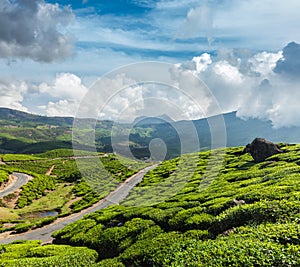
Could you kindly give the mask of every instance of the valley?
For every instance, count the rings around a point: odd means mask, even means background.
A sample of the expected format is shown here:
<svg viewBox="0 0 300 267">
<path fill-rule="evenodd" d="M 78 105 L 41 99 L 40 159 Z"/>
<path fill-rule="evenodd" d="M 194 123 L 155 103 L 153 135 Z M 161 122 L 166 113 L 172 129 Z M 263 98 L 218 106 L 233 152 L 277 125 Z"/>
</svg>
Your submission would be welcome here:
<svg viewBox="0 0 300 267">
<path fill-rule="evenodd" d="M 236 112 L 232 112 L 204 119 L 189 121 L 174 121 L 163 117 L 159 118 L 147 117 L 138 119 L 131 123 L 116 123 L 106 120 L 79 119 L 78 124 L 94 125 L 95 137 L 94 145 L 99 153 L 109 153 L 116 152 L 128 157 L 128 147 L 130 152 L 136 158 L 141 159 L 150 157 L 149 145 L 153 139 L 160 138 L 165 144 L 167 149 L 166 160 L 180 156 L 182 152 L 181 139 L 185 140 L 184 149 L 184 153 L 189 153 L 208 150 L 212 148 L 217 148 L 219 144 L 214 144 L 212 138 L 212 125 L 224 121 L 225 128 L 217 131 L 224 131 L 225 142 L 220 145 L 230 147 L 243 146 L 257 137 L 262 137 L 277 142 L 300 143 L 300 127 L 286 127 L 275 129 L 270 121 L 263 121 L 256 119 L 252 119 L 244 120 L 238 117 Z M 56 149 L 71 149 L 75 144 L 77 149 L 90 150 L 94 150 L 90 142 L 72 140 L 72 129 L 75 118 L 63 117 L 53 117 L 39 116 L 9 109 L 4 108 L 0 108 L 0 151 L 4 154 L 11 153 L 32 154 L 42 153 Z M 183 134 L 190 128 L 195 131 L 196 136 L 187 138 Z M 83 127 L 82 133 L 88 133 L 91 129 L 87 132 Z M 199 142 L 199 146 L 195 146 L 195 142 Z M 178 133 L 183 133 L 180 137 Z"/>
<path fill-rule="evenodd" d="M 35 229 L 51 223 L 55 221 L 59 218 L 67 216 L 85 209 L 93 205 L 113 191 L 118 184 L 123 182 L 141 169 L 147 167 L 149 163 L 127 160 L 128 168 L 119 162 L 114 155 L 103 154 L 95 155 L 84 151 L 78 152 L 81 156 L 74 157 L 73 150 L 59 149 L 42 154 L 35 155 L 11 154 L 4 154 L 1 160 L 6 163 L 0 166 L 2 172 L 8 176 L 11 172 L 17 180 L 6 187 L 0 193 L 0 200 L 1 226 L 0 231 L 6 235 L 8 233 L 20 233 Z M 96 157 L 100 159 L 110 173 L 116 180 L 109 183 L 103 178 L 106 176 L 99 176 L 100 169 L 92 165 L 91 160 Z M 85 180 L 81 175 L 75 163 L 79 161 L 87 166 L 86 168 L 89 172 L 89 181 Z M 98 191 L 94 188 L 101 187 Z"/>
</svg>

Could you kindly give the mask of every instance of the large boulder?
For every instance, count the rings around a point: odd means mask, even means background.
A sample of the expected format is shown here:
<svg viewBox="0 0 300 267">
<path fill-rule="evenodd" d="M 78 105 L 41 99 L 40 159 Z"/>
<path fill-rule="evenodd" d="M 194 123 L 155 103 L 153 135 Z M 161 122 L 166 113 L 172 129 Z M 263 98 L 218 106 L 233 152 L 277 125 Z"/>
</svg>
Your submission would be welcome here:
<svg viewBox="0 0 300 267">
<path fill-rule="evenodd" d="M 275 144 L 262 138 L 255 138 L 252 142 L 251 144 L 247 144 L 245 148 L 241 154 L 250 153 L 256 163 L 262 162 L 267 158 L 275 154 L 281 153 L 283 152 L 278 145 Z"/>
</svg>

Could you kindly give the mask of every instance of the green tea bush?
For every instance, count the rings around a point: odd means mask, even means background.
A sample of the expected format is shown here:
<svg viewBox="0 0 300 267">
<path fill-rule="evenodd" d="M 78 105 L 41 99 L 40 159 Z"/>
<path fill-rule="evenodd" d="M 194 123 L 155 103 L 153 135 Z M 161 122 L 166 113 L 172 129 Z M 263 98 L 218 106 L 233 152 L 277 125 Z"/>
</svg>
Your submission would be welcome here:
<svg viewBox="0 0 300 267">
<path fill-rule="evenodd" d="M 9 172 L 4 170 L 0 170 L 0 186 L 1 184 L 2 183 L 8 181 L 8 177 L 10 173 Z"/>
<path fill-rule="evenodd" d="M 40 160 L 41 158 L 36 156 L 20 154 L 7 154 L 3 155 L 3 158 L 2 158 L 4 162 L 9 162 L 26 161 L 33 161 Z"/>
<path fill-rule="evenodd" d="M 112 258 L 114 259 L 106 259 L 99 262 L 93 265 L 95 267 L 125 267 L 125 265 L 120 261 L 116 258 Z"/>
<path fill-rule="evenodd" d="M 299 214 L 299 201 L 289 202 L 291 201 L 282 200 L 284 201 L 263 201 L 252 204 L 234 207 L 227 210 L 215 218 L 215 222 L 213 226 L 213 231 L 220 233 L 231 228 L 245 225 L 246 224 L 259 224 L 263 222 L 290 222 L 295 220 Z"/>
<path fill-rule="evenodd" d="M 32 223 L 20 223 L 18 224 L 13 228 L 16 233 L 22 233 L 27 231 L 33 227 L 35 225 Z"/>
<path fill-rule="evenodd" d="M 135 188 L 121 205 L 115 205 L 88 215 L 78 221 L 67 226 L 54 234 L 55 242 L 80 246 L 85 246 L 98 252 L 98 262 L 86 266 L 171 266 L 175 267 L 186 266 L 225 266 L 244 266 L 248 267 L 261 266 L 300 266 L 299 232 L 300 208 L 300 146 L 285 146 L 285 153 L 274 156 L 264 162 L 255 164 L 250 155 L 237 156 L 244 148 L 235 148 L 221 149 L 216 152 L 224 159 L 220 169 L 214 168 L 215 175 L 205 172 L 210 152 L 186 155 L 179 159 L 164 162 L 146 175 L 141 183 Z M 164 201 L 156 204 L 147 205 L 147 196 L 141 195 L 152 187 L 157 188 L 156 195 L 164 193 L 162 184 L 177 186 L 180 182 L 184 186 Z M 75 187 L 73 194 L 82 197 L 82 202 L 73 203 L 73 209 L 80 208 L 92 202 L 97 196 L 91 194 L 90 188 L 84 183 L 85 177 Z M 120 182 L 129 173 L 118 165 L 117 160 L 109 160 L 115 156 L 109 156 L 103 162 L 112 168 L 117 167 L 112 173 Z M 89 176 L 96 185 L 100 180 L 92 177 L 104 175 L 95 169 L 91 170 L 86 161 Z M 59 173 L 68 173 L 73 163 L 56 168 Z M 197 160 L 196 168 L 191 162 Z M 179 161 L 183 163 L 179 171 Z M 142 206 L 129 206 L 132 204 L 139 204 Z"/>
<path fill-rule="evenodd" d="M 18 198 L 17 207 L 22 208 L 32 203 L 33 200 L 40 198 L 44 194 L 45 190 L 54 190 L 55 188 L 55 180 L 53 177 L 44 175 L 36 175 L 33 180 L 30 181 L 22 187 L 22 191 L 21 192 L 19 200 Z"/>
<path fill-rule="evenodd" d="M 232 231 L 229 235 L 240 236 L 244 238 L 253 238 L 258 239 L 261 241 L 273 241 L 285 245 L 289 244 L 300 245 L 300 224 L 294 223 L 285 223 L 287 224 L 278 223 L 274 224 L 268 223 L 264 224 L 261 224 L 257 226 L 246 226 L 237 228 Z"/>
<path fill-rule="evenodd" d="M 229 266 L 238 267 L 243 266 L 247 267 L 258 266 L 299 266 L 300 260 L 300 247 L 292 245 L 285 246 L 267 241 L 263 242 L 257 239 L 246 238 L 235 236 L 236 237 L 220 238 L 216 240 L 198 241 L 194 239 L 177 242 L 171 245 L 164 258 L 157 262 L 155 266 L 169 266 L 184 267 L 188 266 L 192 267 L 199 266 L 207 267 L 222 266 Z M 153 256 L 145 254 L 146 259 Z"/>
<path fill-rule="evenodd" d="M 79 267 L 93 266 L 97 259 L 97 253 L 91 249 L 79 247 L 73 247 L 61 245 L 50 245 L 40 246 L 40 243 L 35 241 L 29 241 L 25 242 L 17 243 L 5 245 L 0 246 L 0 266 L 11 267 L 37 267 L 41 266 L 50 267 L 58 266 L 63 267 L 68 267 L 72 266 Z"/>
</svg>

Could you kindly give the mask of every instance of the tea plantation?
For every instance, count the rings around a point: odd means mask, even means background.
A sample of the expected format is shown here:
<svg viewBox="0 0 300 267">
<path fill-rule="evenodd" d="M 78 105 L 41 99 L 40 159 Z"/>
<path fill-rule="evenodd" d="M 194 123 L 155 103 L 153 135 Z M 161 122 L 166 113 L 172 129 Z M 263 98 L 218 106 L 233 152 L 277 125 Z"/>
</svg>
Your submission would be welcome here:
<svg viewBox="0 0 300 267">
<path fill-rule="evenodd" d="M 207 267 L 230 266 L 300 266 L 300 145 L 280 144 L 284 153 L 272 156 L 262 163 L 255 164 L 250 155 L 239 156 L 242 148 L 230 148 L 185 155 L 179 158 L 163 162 L 155 169 L 149 172 L 121 205 L 115 205 L 88 215 L 78 221 L 67 226 L 54 234 L 56 245 L 40 246 L 36 243 L 29 242 L 1 246 L 0 258 L 2 266 L 80 266 L 82 262 L 89 266 L 121 267 L 128 266 L 203 266 Z M 20 246 L 13 250 L 11 246 Z M 74 259 L 79 256 L 81 261 Z M 60 257 L 60 264 L 56 262 Z M 43 265 L 39 262 L 48 262 Z"/>
<path fill-rule="evenodd" d="M 45 152 L 47 153 L 33 155 L 11 154 L 6 154 L 2 156 L 2 160 L 5 164 L 0 165 L 0 185 L 7 181 L 10 173 L 15 172 L 26 173 L 33 178 L 19 190 L 3 197 L 0 201 L 0 232 L 14 232 L 19 233 L 43 226 L 54 221 L 59 217 L 63 217 L 82 210 L 92 205 L 107 195 L 115 188 L 117 184 L 125 180 L 139 170 L 147 165 L 143 162 L 126 159 L 112 154 L 100 154 L 83 151 L 77 151 L 75 159 L 73 150 L 62 149 Z M 113 179 L 109 178 L 114 182 L 107 182 L 107 173 L 104 173 L 100 165 L 95 166 L 95 160 L 101 160 L 102 164 Z M 50 212 L 57 214 L 53 216 L 44 216 Z M 81 172 L 78 168 L 79 163 L 81 167 Z M 51 173 L 46 174 L 51 169 Z"/>
</svg>

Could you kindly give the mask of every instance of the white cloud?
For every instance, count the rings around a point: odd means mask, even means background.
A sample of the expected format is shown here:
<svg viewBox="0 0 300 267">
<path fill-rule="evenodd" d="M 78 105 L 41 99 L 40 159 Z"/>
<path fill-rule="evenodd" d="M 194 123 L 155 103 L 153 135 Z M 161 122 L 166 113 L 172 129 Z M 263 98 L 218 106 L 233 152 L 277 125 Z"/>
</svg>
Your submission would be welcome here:
<svg viewBox="0 0 300 267">
<path fill-rule="evenodd" d="M 78 107 L 78 102 L 71 101 L 64 99 L 65 100 L 60 100 L 56 102 L 49 101 L 47 105 L 45 106 L 40 106 L 39 108 L 42 110 L 44 110 L 48 116 L 68 116 L 73 117 L 74 115 L 74 111 L 76 111 Z"/>
<path fill-rule="evenodd" d="M 102 78 L 100 84 L 100 91 L 95 87 L 89 99 L 85 102 L 87 115 L 94 114 L 99 117 L 98 108 L 103 107 L 99 119 L 110 119 L 122 121 L 132 121 L 134 117 L 143 115 L 154 116 L 165 114 L 176 120 L 183 119 L 196 119 L 214 114 L 218 111 L 214 105 L 212 96 L 204 90 L 200 90 L 197 84 L 191 84 L 188 76 L 190 72 L 198 76 L 208 87 L 211 93 L 216 99 L 222 111 L 227 112 L 237 110 L 239 116 L 246 118 L 250 117 L 271 120 L 275 127 L 300 125 L 299 115 L 300 83 L 295 74 L 299 73 L 298 59 L 292 56 L 293 52 L 298 51 L 299 44 L 294 44 L 286 47 L 283 51 L 273 52 L 260 52 L 255 54 L 244 51 L 229 50 L 223 51 L 215 56 L 207 53 L 201 54 L 184 63 L 174 65 L 171 71 L 174 78 L 174 84 L 167 86 L 153 83 L 147 84 L 138 84 L 124 73 L 112 78 Z M 40 109 L 47 115 L 64 116 L 75 115 L 81 100 L 89 91 L 80 78 L 72 73 L 59 73 L 52 82 L 31 84 L 24 81 L 1 82 L 0 89 L 1 94 L 0 105 L 23 110 L 31 110 L 29 106 L 24 106 L 24 96 L 41 94 L 43 101 L 40 105 Z M 190 87 L 191 92 L 197 96 L 198 103 L 194 102 L 193 94 L 188 95 L 180 89 Z M 137 70 L 143 77 L 148 75 L 144 70 Z M 104 103 L 104 96 L 109 96 L 109 101 Z M 291 74 L 296 79 L 290 79 L 287 73 Z M 110 95 L 116 89 L 117 93 Z"/>
<path fill-rule="evenodd" d="M 241 85 L 242 84 L 244 80 L 243 75 L 242 75 L 237 67 L 231 65 L 226 61 L 219 61 L 221 62 L 217 62 L 214 66 L 214 72 L 219 76 L 220 76 L 225 83 L 237 84 Z"/>
<path fill-rule="evenodd" d="M 192 63 L 193 61 L 196 65 L 195 72 L 199 74 L 200 73 L 206 71 L 209 65 L 212 64 L 212 60 L 210 54 L 206 53 L 205 53 L 200 56 L 194 57 L 193 56 Z"/>
<path fill-rule="evenodd" d="M 57 75 L 55 80 L 53 84 L 51 85 L 44 83 L 40 84 L 39 87 L 40 92 L 45 93 L 47 93 L 52 96 L 58 98 L 64 98 L 78 101 L 82 99 L 87 92 L 88 90 L 82 83 L 80 78 L 73 74 L 69 73 L 62 73 Z"/>
<path fill-rule="evenodd" d="M 235 57 L 234 53 L 226 53 L 220 54 L 216 57 L 211 57 L 212 61 L 209 65 L 204 65 L 206 70 L 198 72 L 196 64 L 190 64 L 195 60 L 180 65 L 183 69 L 190 70 L 198 75 L 207 85 L 209 89 L 217 100 L 223 112 L 238 111 L 238 116 L 245 118 L 251 117 L 266 120 L 271 120 L 275 128 L 281 127 L 300 126 L 300 120 L 298 115 L 300 111 L 299 103 L 300 95 L 300 81 L 296 79 L 292 79 L 287 78 L 287 72 L 291 75 L 299 72 L 298 59 L 291 56 L 292 52 L 286 50 L 298 50 L 298 45 L 293 44 L 293 49 L 289 48 L 284 50 L 285 52 L 280 51 L 276 53 L 264 52 L 258 53 L 252 56 L 243 58 Z M 210 105 L 206 108 L 208 116 L 214 111 Z M 219 55 L 223 55 L 226 60 L 222 59 Z M 277 67 L 277 73 L 273 72 Z M 288 56 L 283 59 L 284 54 Z M 229 61 L 227 61 L 229 54 L 230 54 Z M 210 58 L 206 54 L 205 58 Z M 280 65 L 280 73 L 278 70 Z M 279 64 L 286 64 L 284 66 Z"/>
<path fill-rule="evenodd" d="M 262 76 L 266 76 L 272 73 L 272 72 L 276 66 L 278 60 L 282 59 L 282 51 L 277 52 L 279 53 L 272 53 L 264 52 L 256 54 L 254 57 L 250 58 L 248 62 L 250 63 L 250 69 L 254 72 L 259 74 Z"/>
<path fill-rule="evenodd" d="M 19 110 L 23 111 L 27 111 L 27 108 L 22 105 L 23 99 L 24 99 L 24 95 L 28 92 L 28 85 L 26 82 L 16 81 L 7 81 L 4 80 L 0 81 L 0 106 Z"/>
<path fill-rule="evenodd" d="M 299 35 L 299 28 L 300 18 L 297 11 L 300 9 L 300 2 L 296 0 L 289 0 L 285 1 L 277 0 L 270 0 L 262 1 L 258 0 L 240 1 L 235 0 L 230 2 L 226 6 L 222 5 L 215 5 L 214 27 L 217 31 L 219 36 L 227 37 L 235 42 L 235 47 L 243 47 L 263 49 L 278 49 L 283 46 L 286 42 L 292 40 Z"/>
<path fill-rule="evenodd" d="M 47 115 L 52 116 L 74 116 L 82 99 L 86 94 L 88 90 L 82 83 L 81 79 L 77 76 L 73 74 L 69 73 L 61 73 L 57 74 L 56 78 L 52 84 L 43 83 L 37 86 L 39 92 L 44 94 L 48 94 L 50 99 L 53 98 L 57 99 L 56 101 L 50 100 L 47 105 L 40 106 L 40 109 L 45 111 Z"/>
<path fill-rule="evenodd" d="M 132 87 L 124 88 L 120 87 L 121 91 L 117 94 L 113 96 L 110 100 L 105 106 L 99 118 L 99 119 L 103 119 L 103 118 L 107 119 L 116 120 L 122 122 L 126 121 L 129 122 L 133 120 L 137 115 L 139 111 L 144 109 L 144 102 L 143 98 L 142 91 L 143 90 L 141 86 L 136 86 Z"/>
<path fill-rule="evenodd" d="M 300 18 L 298 12 L 300 8 L 300 2 L 296 0 L 289 0 L 285 1 L 277 0 L 252 0 L 242 1 L 238 0 L 222 1 L 215 0 L 191 1 L 186 1 L 174 0 L 172 1 L 160 1 L 151 18 L 155 23 L 159 30 L 167 35 L 179 38 L 191 38 L 204 37 L 208 38 L 211 46 L 207 45 L 206 50 L 226 48 L 246 48 L 272 51 L 280 49 L 283 45 L 299 36 L 299 30 Z M 199 39 L 192 40 L 188 39 L 187 43 L 199 43 Z"/>
</svg>

